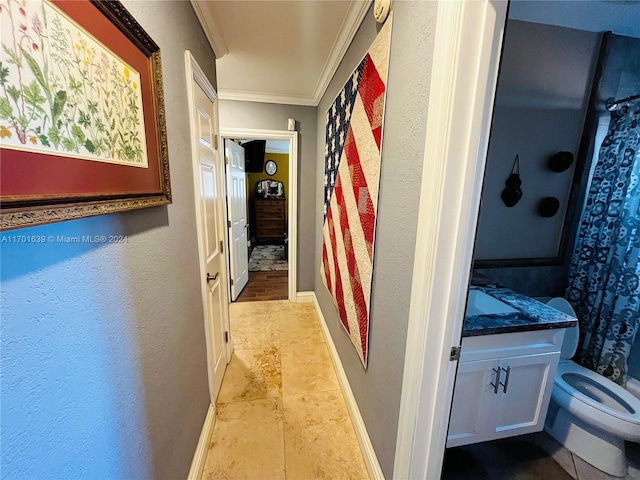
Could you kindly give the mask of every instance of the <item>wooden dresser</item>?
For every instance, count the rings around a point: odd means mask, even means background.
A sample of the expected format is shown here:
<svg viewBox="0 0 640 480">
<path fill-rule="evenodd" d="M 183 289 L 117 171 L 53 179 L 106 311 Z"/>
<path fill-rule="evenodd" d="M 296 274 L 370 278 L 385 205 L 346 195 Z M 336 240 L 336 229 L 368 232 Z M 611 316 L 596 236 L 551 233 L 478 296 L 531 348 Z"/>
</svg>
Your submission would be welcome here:
<svg viewBox="0 0 640 480">
<path fill-rule="evenodd" d="M 283 198 L 271 198 L 261 199 L 255 198 L 255 205 L 256 239 L 258 241 L 269 239 L 284 239 L 284 235 L 286 230 L 286 200 Z"/>
</svg>

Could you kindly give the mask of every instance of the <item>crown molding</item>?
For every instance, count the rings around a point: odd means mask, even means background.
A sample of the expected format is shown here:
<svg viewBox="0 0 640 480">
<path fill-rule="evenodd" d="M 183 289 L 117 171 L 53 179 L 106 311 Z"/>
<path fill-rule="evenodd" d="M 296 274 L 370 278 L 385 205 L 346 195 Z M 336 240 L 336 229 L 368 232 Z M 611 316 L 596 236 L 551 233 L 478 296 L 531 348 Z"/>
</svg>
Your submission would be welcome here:
<svg viewBox="0 0 640 480">
<path fill-rule="evenodd" d="M 299 105 L 304 106 L 317 106 L 313 97 L 283 95 L 260 92 L 237 90 L 232 90 L 220 89 L 218 93 L 220 100 L 229 100 L 266 103 Z"/>
<path fill-rule="evenodd" d="M 222 89 L 218 92 L 220 100 L 228 100 L 309 106 L 317 106 L 322 98 L 349 47 L 370 7 L 372 0 L 352 0 L 346 15 L 343 21 L 314 89 L 313 96 L 298 96 L 274 94 L 263 92 Z"/>
<path fill-rule="evenodd" d="M 202 2 L 198 0 L 189 0 L 195 13 L 209 43 L 214 52 L 216 59 L 220 58 L 229 53 L 228 48 L 220 30 L 217 25 L 210 10 L 206 8 L 203 8 L 203 3 L 206 4 L 206 2 Z"/>
<path fill-rule="evenodd" d="M 331 50 L 314 90 L 313 96 L 314 104 L 316 107 L 322 98 L 349 47 L 368 11 L 373 0 L 352 0 L 350 5 Z"/>
<path fill-rule="evenodd" d="M 289 153 L 289 149 L 287 148 L 280 148 L 266 147 L 265 152 L 265 153 L 276 154 L 287 154 Z"/>
</svg>

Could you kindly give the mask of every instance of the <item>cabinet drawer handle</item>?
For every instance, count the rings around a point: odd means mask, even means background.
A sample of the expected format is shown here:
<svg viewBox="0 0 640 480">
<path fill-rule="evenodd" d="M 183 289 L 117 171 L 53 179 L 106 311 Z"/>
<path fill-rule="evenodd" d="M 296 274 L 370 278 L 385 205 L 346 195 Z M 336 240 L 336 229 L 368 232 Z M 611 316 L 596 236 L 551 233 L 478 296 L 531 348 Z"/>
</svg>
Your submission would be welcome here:
<svg viewBox="0 0 640 480">
<path fill-rule="evenodd" d="M 501 369 L 499 368 L 492 368 L 492 369 L 496 374 L 495 383 L 490 383 L 491 386 L 494 387 L 494 394 L 497 394 L 498 392 L 499 387 L 500 383 Z"/>
<path fill-rule="evenodd" d="M 503 387 L 503 393 L 507 393 L 508 386 L 509 382 L 511 367 L 510 369 L 510 365 L 507 369 L 502 368 L 503 372 L 504 370 L 506 374 L 504 383 L 500 382 L 500 386 L 501 384 Z M 496 389 L 497 391 L 497 386 Z"/>
</svg>

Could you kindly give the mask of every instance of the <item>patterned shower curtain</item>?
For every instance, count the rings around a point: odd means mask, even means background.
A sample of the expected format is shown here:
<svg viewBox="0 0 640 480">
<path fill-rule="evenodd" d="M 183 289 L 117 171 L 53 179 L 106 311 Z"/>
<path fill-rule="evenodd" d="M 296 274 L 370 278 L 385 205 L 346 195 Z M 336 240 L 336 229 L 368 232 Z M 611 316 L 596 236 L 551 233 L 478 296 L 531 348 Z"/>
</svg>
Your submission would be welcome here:
<svg viewBox="0 0 640 480">
<path fill-rule="evenodd" d="M 635 101 L 631 106 L 612 113 L 609 129 L 601 147 L 584 210 L 572 259 L 567 297 L 574 307 L 580 322 L 581 335 L 577 358 L 580 363 L 623 386 L 627 370 L 627 359 L 640 325 L 640 104 Z"/>
</svg>

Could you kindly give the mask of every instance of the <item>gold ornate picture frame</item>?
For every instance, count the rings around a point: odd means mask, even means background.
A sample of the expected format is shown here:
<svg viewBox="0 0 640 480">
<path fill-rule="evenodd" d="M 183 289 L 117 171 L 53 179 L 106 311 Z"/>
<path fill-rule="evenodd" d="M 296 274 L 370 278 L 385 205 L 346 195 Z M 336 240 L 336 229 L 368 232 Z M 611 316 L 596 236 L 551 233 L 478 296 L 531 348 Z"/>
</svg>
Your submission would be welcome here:
<svg viewBox="0 0 640 480">
<path fill-rule="evenodd" d="M 12 0 L 0 9 L 2 49 L 0 55 L 0 227 L 5 230 L 172 203 L 160 48 L 117 0 L 68 2 L 51 0 Z"/>
</svg>

